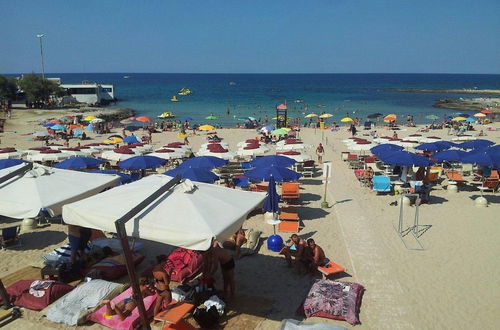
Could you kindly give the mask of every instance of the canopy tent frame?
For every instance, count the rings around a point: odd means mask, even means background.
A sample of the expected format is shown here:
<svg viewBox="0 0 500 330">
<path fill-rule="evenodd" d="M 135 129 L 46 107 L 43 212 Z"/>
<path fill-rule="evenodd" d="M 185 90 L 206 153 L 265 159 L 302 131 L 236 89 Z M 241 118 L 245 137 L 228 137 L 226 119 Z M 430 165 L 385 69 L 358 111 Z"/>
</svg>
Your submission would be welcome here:
<svg viewBox="0 0 500 330">
<path fill-rule="evenodd" d="M 34 163 L 30 162 L 28 163 L 14 171 L 2 177 L 0 177 L 0 184 L 1 184 L 9 180 L 14 177 L 18 176 L 19 175 L 23 175 L 27 172 L 33 169 L 33 164 Z"/>
<path fill-rule="evenodd" d="M 403 201 L 404 197 L 411 198 L 415 198 L 415 200 L 419 198 L 419 194 L 405 193 L 407 194 L 401 194 L 398 202 L 400 206 L 400 209 L 398 221 L 398 227 L 396 230 L 398 235 L 408 249 L 408 247 L 403 239 L 403 238 L 410 233 L 413 235 L 420 248 L 417 249 L 413 248 L 409 249 L 416 250 L 426 250 L 422 244 L 419 239 L 426 231 L 432 227 L 432 225 L 423 225 L 419 224 L 419 204 L 415 203 L 415 212 L 413 221 L 413 225 L 408 226 L 407 228 L 403 228 L 404 226 L 404 205 Z"/>
<path fill-rule="evenodd" d="M 135 267 L 132 254 L 128 240 L 125 224 L 154 201 L 166 192 L 180 183 L 181 179 L 180 175 L 176 175 L 175 177 L 145 199 L 120 218 L 114 222 L 117 231 L 117 235 L 123 249 L 128 275 L 129 275 L 133 292 L 133 299 L 136 301 L 142 325 L 144 329 L 151 330 L 140 289 L 138 277 L 135 271 Z"/>
</svg>

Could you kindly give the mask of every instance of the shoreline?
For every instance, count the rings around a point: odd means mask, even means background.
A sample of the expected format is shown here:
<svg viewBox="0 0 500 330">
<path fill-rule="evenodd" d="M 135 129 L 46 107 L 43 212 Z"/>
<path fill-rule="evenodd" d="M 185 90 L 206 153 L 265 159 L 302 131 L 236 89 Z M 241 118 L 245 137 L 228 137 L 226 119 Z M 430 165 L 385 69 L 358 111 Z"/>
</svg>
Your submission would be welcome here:
<svg viewBox="0 0 500 330">
<path fill-rule="evenodd" d="M 472 94 L 495 95 L 500 95 L 500 90 L 488 89 L 430 89 L 410 88 L 404 88 L 400 89 L 390 89 L 386 91 L 396 92 L 419 93 L 440 93 L 461 94 Z"/>
<path fill-rule="evenodd" d="M 452 98 L 443 98 L 445 99 L 440 99 L 432 106 L 436 108 L 452 109 L 464 111 L 471 111 L 478 112 L 487 108 L 491 109 L 495 113 L 500 113 L 500 98 L 462 98 L 458 99 Z"/>
</svg>

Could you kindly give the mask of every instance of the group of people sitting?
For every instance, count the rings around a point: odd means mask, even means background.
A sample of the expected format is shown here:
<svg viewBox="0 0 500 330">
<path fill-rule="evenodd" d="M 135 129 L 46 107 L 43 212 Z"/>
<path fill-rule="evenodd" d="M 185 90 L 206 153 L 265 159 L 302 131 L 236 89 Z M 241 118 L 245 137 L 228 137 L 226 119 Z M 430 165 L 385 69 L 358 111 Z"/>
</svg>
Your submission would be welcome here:
<svg viewBox="0 0 500 330">
<path fill-rule="evenodd" d="M 325 267 L 328 265 L 329 261 L 321 247 L 315 243 L 314 239 L 310 238 L 307 241 L 301 238 L 296 234 L 292 234 L 288 243 L 281 249 L 280 254 L 284 255 L 289 267 L 293 267 L 292 256 L 295 260 L 295 266 L 302 274 L 304 271 L 313 273 L 316 272 L 318 267 Z"/>
</svg>

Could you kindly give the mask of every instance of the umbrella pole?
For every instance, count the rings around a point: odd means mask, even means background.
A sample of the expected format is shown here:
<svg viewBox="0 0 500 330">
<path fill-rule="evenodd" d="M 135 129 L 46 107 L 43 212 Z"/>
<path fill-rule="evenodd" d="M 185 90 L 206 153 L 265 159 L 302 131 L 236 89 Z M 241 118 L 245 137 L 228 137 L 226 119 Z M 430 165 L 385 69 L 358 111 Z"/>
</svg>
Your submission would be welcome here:
<svg viewBox="0 0 500 330">
<path fill-rule="evenodd" d="M 168 182 L 132 209 L 119 219 L 115 221 L 115 225 L 120 242 L 123 250 L 126 263 L 126 267 L 131 281 L 131 286 L 133 290 L 133 297 L 137 304 L 143 329 L 150 329 L 150 326 L 140 290 L 138 278 L 135 270 L 135 266 L 133 260 L 132 252 L 131 252 L 126 231 L 125 224 L 136 215 L 164 193 L 179 183 L 182 178 L 177 174 L 176 177 Z"/>
</svg>

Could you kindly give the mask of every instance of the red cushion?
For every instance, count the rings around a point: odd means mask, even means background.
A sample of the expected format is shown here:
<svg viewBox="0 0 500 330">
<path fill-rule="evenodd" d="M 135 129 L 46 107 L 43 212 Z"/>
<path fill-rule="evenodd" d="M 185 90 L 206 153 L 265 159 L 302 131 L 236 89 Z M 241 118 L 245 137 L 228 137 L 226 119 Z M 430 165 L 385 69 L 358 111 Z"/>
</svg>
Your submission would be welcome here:
<svg viewBox="0 0 500 330">
<path fill-rule="evenodd" d="M 29 309 L 39 311 L 45 308 L 52 303 L 73 289 L 73 287 L 65 283 L 55 281 L 50 287 L 44 290 L 45 294 L 41 297 L 37 297 L 29 293 L 30 286 L 36 280 L 21 280 L 16 282 L 7 288 L 8 295 L 12 304 Z"/>
</svg>

